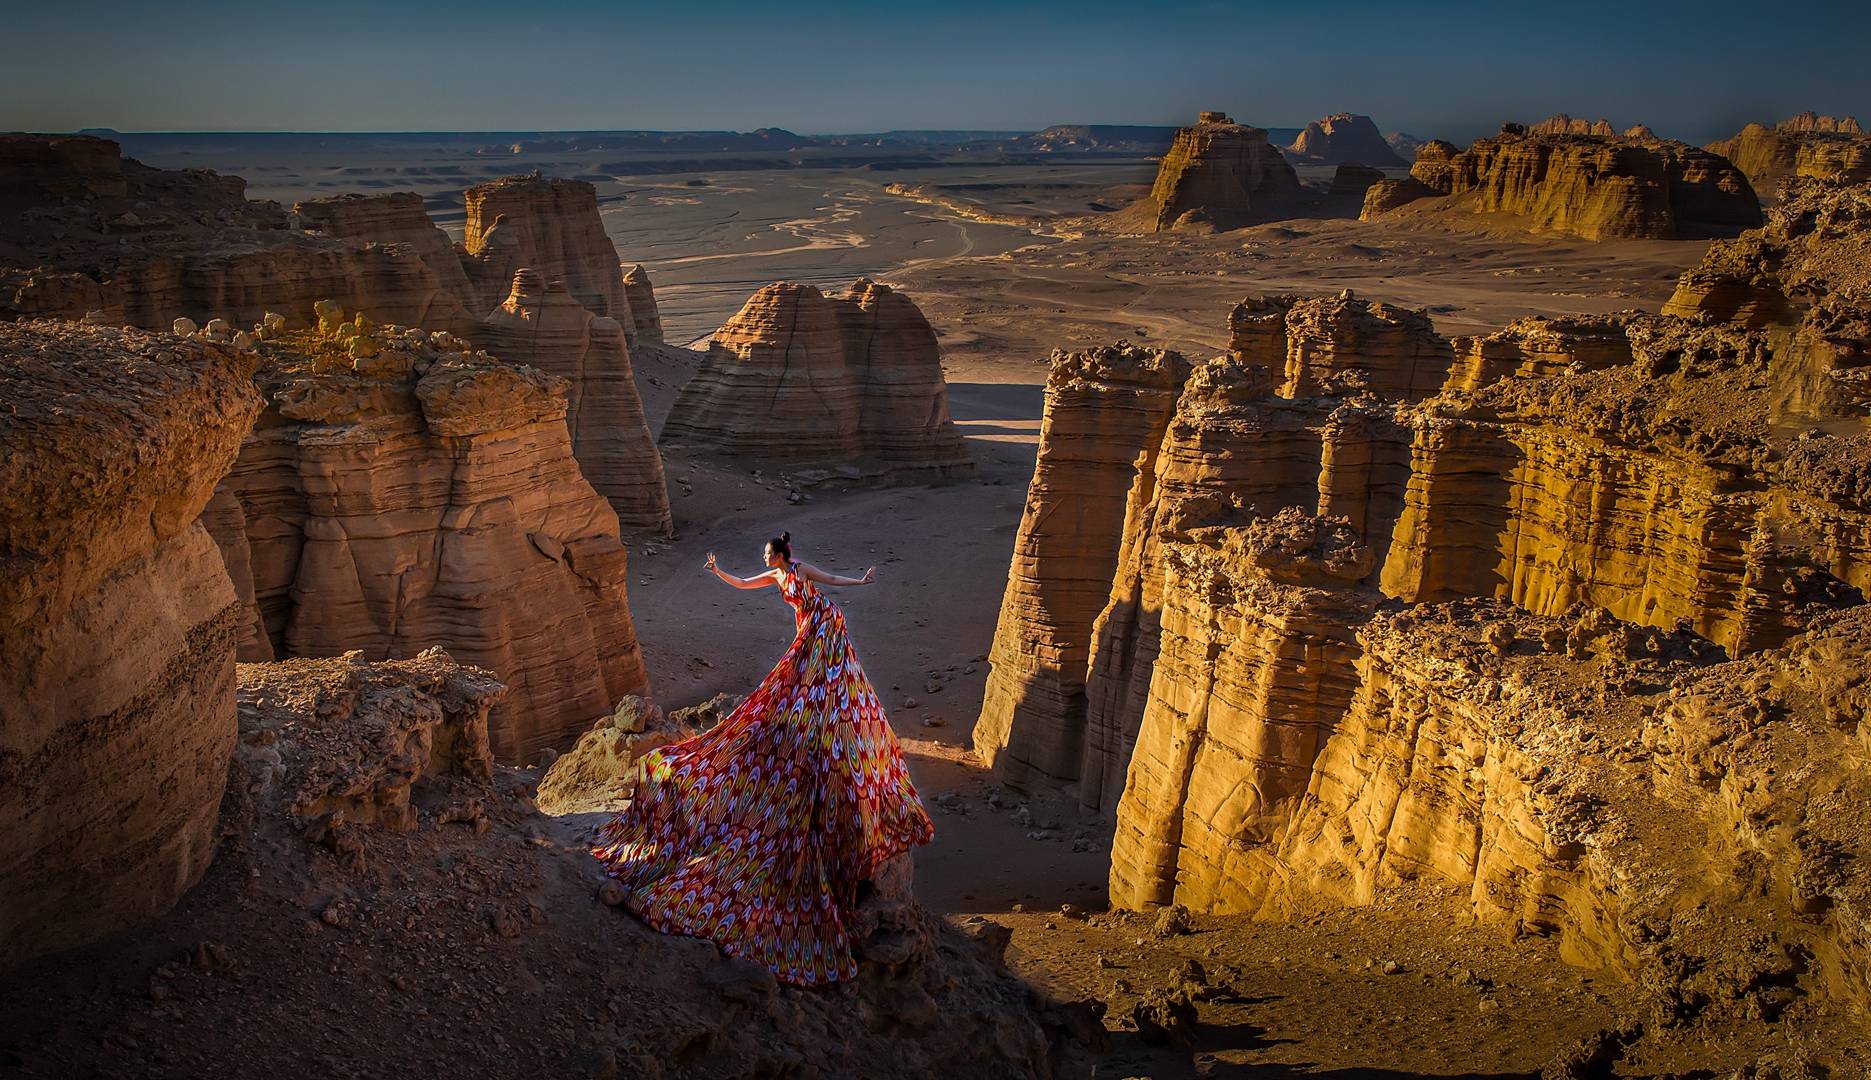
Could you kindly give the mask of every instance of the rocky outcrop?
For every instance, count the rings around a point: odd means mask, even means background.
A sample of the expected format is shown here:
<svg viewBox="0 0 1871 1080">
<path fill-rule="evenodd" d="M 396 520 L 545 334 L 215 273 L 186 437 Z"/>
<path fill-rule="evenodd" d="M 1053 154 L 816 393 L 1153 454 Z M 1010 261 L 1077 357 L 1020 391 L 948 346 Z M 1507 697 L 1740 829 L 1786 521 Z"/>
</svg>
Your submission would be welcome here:
<svg viewBox="0 0 1871 1080">
<path fill-rule="evenodd" d="M 510 692 L 491 714 L 491 745 L 501 761 L 530 760 L 545 748 L 566 745 L 626 694 L 643 693 L 646 679 L 627 604 L 626 565 L 616 514 L 580 473 L 565 420 L 569 388 L 564 379 L 471 351 L 450 336 L 354 323 L 329 306 L 320 327 L 263 340 L 257 382 L 267 402 L 265 415 L 221 487 L 239 506 L 222 520 L 220 543 L 251 580 L 251 600 L 270 648 L 251 647 L 242 656 L 332 656 L 357 649 L 366 660 L 409 656 L 438 644 L 460 660 L 494 671 Z"/>
<path fill-rule="evenodd" d="M 1749 124 L 1731 138 L 1708 144 L 1711 151 L 1732 160 L 1758 190 L 1771 194 L 1785 181 L 1794 178 L 1833 179 L 1848 183 L 1860 183 L 1871 180 L 1871 136 L 1866 135 L 1851 117 L 1841 121 L 1806 113 L 1771 128 L 1758 124 Z"/>
<path fill-rule="evenodd" d="M 1406 164 L 1380 132 L 1368 116 L 1340 112 L 1309 123 L 1286 150 L 1295 160 L 1321 164 L 1355 163 L 1373 167 L 1400 167 Z"/>
<path fill-rule="evenodd" d="M 841 296 L 829 298 L 812 286 L 783 281 L 760 289 L 713 337 L 700 368 L 682 390 L 659 435 L 662 442 L 725 457 L 789 463 L 792 478 L 809 483 L 824 479 L 914 481 L 943 480 L 971 474 L 972 465 L 949 413 L 938 344 L 933 330 L 911 300 L 887 286 L 861 279 Z"/>
<path fill-rule="evenodd" d="M 1448 193 L 1430 187 L 1413 177 L 1376 179 L 1366 190 L 1359 214 L 1359 220 L 1370 221 L 1391 210 L 1415 201 Z"/>
<path fill-rule="evenodd" d="M 1684 273 L 1663 309 L 1665 313 L 1750 327 L 1804 325 L 1803 338 L 1847 360 L 1862 355 L 1863 321 L 1855 314 L 1871 305 L 1871 185 L 1802 180 L 1790 185 L 1783 198 L 1768 214 L 1763 228 L 1711 245 L 1700 265 Z M 1858 365 L 1841 361 L 1827 366 L 1843 368 Z"/>
<path fill-rule="evenodd" d="M 542 1075 L 768 1077 L 780 1075 L 1051 1078 L 1088 1077 L 1102 1032 L 1096 1003 L 1053 1001 L 1006 970 L 1007 928 L 974 916 L 951 924 L 917 905 L 907 856 L 880 867 L 847 921 L 860 972 L 833 992 L 783 988 L 763 966 L 725 956 L 710 942 L 655 932 L 623 912 L 573 823 L 541 815 L 531 804 L 532 772 L 495 767 L 478 739 L 500 684 L 432 649 L 409 660 L 305 659 L 240 667 L 239 745 L 229 766 L 226 744 L 211 765 L 230 784 L 216 833 L 226 839 L 202 886 L 136 937 L 64 955 L 0 983 L 0 1024 L 10 1035 L 9 1064 L 26 1075 L 134 1076 L 164 1074 L 236 1077 L 270 1054 L 280 1075 L 373 1074 L 392 1058 L 428 1076 L 463 1070 L 511 1076 L 516 1051 Z M 336 1034 L 326 1019 L 333 1002 L 356 1003 L 356 1020 Z M 98 1036 L 105 1029 L 136 1032 L 134 1055 Z M 498 1001 L 498 1032 L 488 1029 L 491 1002 Z"/>
<path fill-rule="evenodd" d="M 224 346 L 58 322 L 0 324 L 0 493 L 0 645 L 8 659 L 0 679 L 0 966 L 90 939 L 165 910 L 200 877 L 210 858 L 234 735 L 233 681 L 240 608 L 212 540 L 197 520 L 259 410 L 247 356 Z M 98 184 L 92 155 L 67 160 L 73 187 L 91 190 Z"/>
<path fill-rule="evenodd" d="M 1368 195 L 1364 216 L 1372 217 L 1407 202 L 1410 194 L 1428 190 L 1456 196 L 1448 205 L 1468 211 L 1515 215 L 1535 232 L 1563 232 L 1591 240 L 1626 238 L 1666 239 L 1735 232 L 1761 222 L 1759 202 L 1746 177 L 1723 157 L 1679 142 L 1589 134 L 1539 134 L 1510 123 L 1497 137 L 1478 140 L 1459 154 L 1447 143 L 1431 142 L 1420 148 L 1411 173 L 1422 188 L 1394 185 Z"/>
<path fill-rule="evenodd" d="M 639 264 L 633 266 L 625 273 L 624 283 L 634 329 L 633 347 L 639 342 L 650 344 L 664 344 L 664 334 L 651 280 L 645 268 Z"/>
<path fill-rule="evenodd" d="M 1054 352 L 1046 387 L 1040 444 L 993 643 L 983 705 L 973 733 L 974 750 L 999 778 L 1019 785 L 1070 782 L 1081 770 L 1086 675 L 1095 621 L 1106 602 L 1124 539 L 1124 524 L 1132 503 L 1148 496 L 1130 491 L 1136 476 L 1147 475 L 1189 369 L 1179 353 L 1120 345 L 1086 352 Z"/>
<path fill-rule="evenodd" d="M 1126 212 L 1137 231 L 1158 232 L 1174 228 L 1232 228 L 1272 218 L 1291 208 L 1301 193 L 1296 175 L 1262 129 L 1237 124 L 1220 112 L 1203 112 L 1196 125 L 1180 130 L 1168 153 L 1163 156 L 1150 196 Z"/>
<path fill-rule="evenodd" d="M 241 665 L 238 691 L 239 729 L 236 770 L 256 780 L 258 790 L 246 793 L 261 802 L 276 805 L 313 839 L 345 857 L 359 855 L 363 826 L 405 833 L 417 826 L 418 810 L 411 800 L 417 786 L 434 777 L 457 777 L 484 783 L 494 778 L 489 743 L 489 714 L 507 690 L 490 672 L 457 664 L 439 645 L 406 660 L 367 662 L 355 651 L 339 657 Z"/>
<path fill-rule="evenodd" d="M 413 192 L 392 192 L 380 194 L 349 194 L 299 202 L 293 206 L 293 213 L 300 227 L 340 239 L 387 245 L 403 245 L 434 273 L 440 288 L 430 307 L 414 319 L 400 320 L 408 324 L 465 334 L 471 333 L 479 312 L 473 290 L 453 242 L 429 217 L 421 197 Z M 469 305 L 477 307 L 471 314 Z"/>
<path fill-rule="evenodd" d="M 517 269 L 530 268 L 547 280 L 561 280 L 570 293 L 595 315 L 613 318 L 635 335 L 635 325 L 617 251 L 605 231 L 594 186 L 584 181 L 547 177 L 536 172 L 528 176 L 502 178 L 464 191 L 467 219 L 464 238 L 467 271 L 477 286 L 485 309 L 500 304 Z"/>
<path fill-rule="evenodd" d="M 1230 315 L 1231 340 L 1240 340 L 1239 324 L 1283 311 L 1285 353 L 1282 365 L 1268 367 L 1284 372 L 1278 393 L 1285 398 L 1340 397 L 1362 391 L 1400 400 L 1415 400 L 1438 393 L 1447 375 L 1451 358 L 1449 343 L 1437 335 L 1426 312 L 1401 308 L 1360 298 L 1347 290 L 1336 297 L 1315 299 L 1271 298 L 1238 305 Z"/>
<path fill-rule="evenodd" d="M 578 465 L 591 485 L 610 501 L 624 529 L 669 533 L 671 515 L 661 458 L 650 433 L 633 376 L 632 362 L 620 323 L 609 317 L 592 315 L 557 279 L 546 283 L 536 271 L 525 269 L 516 272 L 509 295 L 482 323 L 476 343 L 509 363 L 523 364 L 564 378 L 568 384 L 568 424 Z"/>
<path fill-rule="evenodd" d="M 1627 317 L 1557 319 L 1535 316 L 1518 320 L 1504 329 L 1488 335 L 1457 337 L 1452 340 L 1455 360 L 1443 389 L 1449 392 L 1478 390 L 1505 378 L 1556 375 L 1576 366 L 1583 372 L 1631 363 L 1632 356 Z"/>
</svg>

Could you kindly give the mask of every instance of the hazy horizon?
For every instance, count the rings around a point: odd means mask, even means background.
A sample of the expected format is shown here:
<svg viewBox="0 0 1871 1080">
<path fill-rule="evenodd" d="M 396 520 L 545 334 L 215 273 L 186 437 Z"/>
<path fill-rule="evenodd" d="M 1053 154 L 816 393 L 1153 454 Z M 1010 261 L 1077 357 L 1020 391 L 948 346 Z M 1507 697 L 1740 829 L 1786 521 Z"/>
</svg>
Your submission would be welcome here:
<svg viewBox="0 0 1871 1080">
<path fill-rule="evenodd" d="M 1172 2 L 1151 10 L 1102 2 L 995 5 L 959 0 L 937 9 L 873 9 L 823 14 L 745 4 L 625 10 L 584 0 L 525 12 L 481 0 L 419 1 L 386 8 L 339 0 L 310 15 L 277 3 L 204 0 L 181 19 L 173 12 L 109 0 L 76 0 L 13 14 L 0 68 L 0 130 L 55 131 L 107 128 L 127 133 L 309 133 L 324 134 L 750 130 L 773 126 L 812 136 L 911 130 L 1030 131 L 1061 123 L 1184 125 L 1201 109 L 1222 109 L 1246 123 L 1290 128 L 1339 110 L 1370 114 L 1383 130 L 1465 138 L 1561 112 L 1700 140 L 1809 109 L 1843 115 L 1871 109 L 1871 73 L 1856 55 L 1871 25 L 1867 11 L 1818 4 L 1791 11 L 1732 3 L 1660 6 L 1578 2 L 1553 15 L 1468 2 L 1411 8 L 1348 2 L 1327 11 L 1266 3 Z M 1813 32 L 1788 32 L 1804 11 Z"/>
</svg>

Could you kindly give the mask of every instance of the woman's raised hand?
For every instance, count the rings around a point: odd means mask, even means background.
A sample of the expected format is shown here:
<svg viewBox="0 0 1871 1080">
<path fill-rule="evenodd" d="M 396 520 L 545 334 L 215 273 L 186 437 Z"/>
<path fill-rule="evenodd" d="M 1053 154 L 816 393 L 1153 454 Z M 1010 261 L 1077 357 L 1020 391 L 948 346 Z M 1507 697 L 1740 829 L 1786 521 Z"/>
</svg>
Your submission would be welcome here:
<svg viewBox="0 0 1871 1080">
<path fill-rule="evenodd" d="M 711 571 L 717 570 L 716 555 L 712 552 L 707 554 L 705 565 L 705 569 Z"/>
<path fill-rule="evenodd" d="M 866 569 L 865 573 L 858 584 L 868 584 L 873 582 L 876 568 L 874 566 Z"/>
</svg>

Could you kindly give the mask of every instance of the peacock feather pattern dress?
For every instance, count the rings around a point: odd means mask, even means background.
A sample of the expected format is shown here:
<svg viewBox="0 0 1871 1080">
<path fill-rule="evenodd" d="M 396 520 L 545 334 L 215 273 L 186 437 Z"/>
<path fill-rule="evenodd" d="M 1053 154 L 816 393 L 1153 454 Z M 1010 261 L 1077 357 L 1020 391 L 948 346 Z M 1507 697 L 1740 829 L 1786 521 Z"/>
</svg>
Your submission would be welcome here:
<svg viewBox="0 0 1871 1080">
<path fill-rule="evenodd" d="M 795 612 L 796 636 L 784 655 L 751 695 L 711 731 L 650 751 L 636 762 L 636 790 L 630 803 L 602 828 L 593 853 L 626 889 L 629 907 L 657 930 L 713 940 L 727 953 L 762 963 L 786 983 L 811 987 L 854 977 L 857 971 L 846 926 L 856 902 L 858 885 L 887 860 L 931 839 L 934 827 L 916 792 L 877 694 L 860 665 L 840 610 L 790 560 L 778 575 L 782 595 Z"/>
</svg>

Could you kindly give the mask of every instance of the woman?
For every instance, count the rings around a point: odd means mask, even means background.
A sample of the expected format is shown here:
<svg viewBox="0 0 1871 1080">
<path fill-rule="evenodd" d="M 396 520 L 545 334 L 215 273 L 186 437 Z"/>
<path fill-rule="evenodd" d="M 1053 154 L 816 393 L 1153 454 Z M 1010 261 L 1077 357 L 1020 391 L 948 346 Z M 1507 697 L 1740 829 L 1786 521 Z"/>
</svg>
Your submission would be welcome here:
<svg viewBox="0 0 1871 1080">
<path fill-rule="evenodd" d="M 834 576 L 793 560 L 789 533 L 766 543 L 766 572 L 744 579 L 725 573 L 710 552 L 704 568 L 738 589 L 777 585 L 796 615 L 796 639 L 758 688 L 718 726 L 695 737 L 651 751 L 638 761 L 634 799 L 602 831 L 594 853 L 626 888 L 630 908 L 658 930 L 712 939 L 727 953 L 759 961 L 784 982 L 810 987 L 849 978 L 857 972 L 845 926 L 856 904 L 858 886 L 886 860 L 930 839 L 934 828 L 908 776 L 897 741 L 850 642 L 842 613 L 815 585 L 854 586 L 872 583 L 875 567 L 857 579 Z"/>
</svg>

